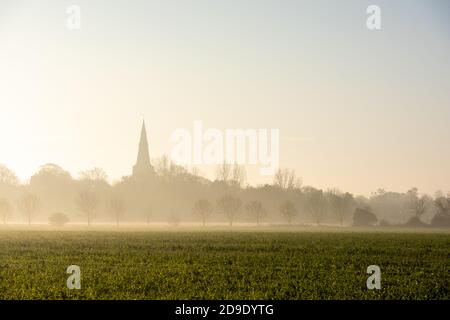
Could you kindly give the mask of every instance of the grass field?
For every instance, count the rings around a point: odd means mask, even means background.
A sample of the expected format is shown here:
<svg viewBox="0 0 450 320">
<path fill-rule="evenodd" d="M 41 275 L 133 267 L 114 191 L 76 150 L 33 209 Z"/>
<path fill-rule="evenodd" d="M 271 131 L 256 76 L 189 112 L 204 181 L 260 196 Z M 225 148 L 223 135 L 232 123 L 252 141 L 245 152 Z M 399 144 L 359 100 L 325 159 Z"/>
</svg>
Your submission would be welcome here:
<svg viewBox="0 0 450 320">
<path fill-rule="evenodd" d="M 9 230 L 0 230 L 0 299 L 449 299 L 450 275 L 450 234 L 443 232 L 357 232 L 328 230 L 323 232 L 266 230 L 254 232 L 244 230 L 231 232 L 224 230 L 195 231 L 191 230 L 129 231 L 91 231 Z M 366 267 L 373 264 L 381 266 L 382 275 L 382 290 L 368 290 L 366 286 Z M 82 290 L 69 290 L 66 286 L 66 270 L 69 265 L 81 266 Z"/>
</svg>

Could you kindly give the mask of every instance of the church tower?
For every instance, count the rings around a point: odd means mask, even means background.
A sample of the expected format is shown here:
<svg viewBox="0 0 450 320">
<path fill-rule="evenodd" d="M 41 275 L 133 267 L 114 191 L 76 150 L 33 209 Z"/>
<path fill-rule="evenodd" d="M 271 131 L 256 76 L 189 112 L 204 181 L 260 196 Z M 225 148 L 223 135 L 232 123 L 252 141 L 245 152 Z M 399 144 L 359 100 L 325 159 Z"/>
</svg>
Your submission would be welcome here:
<svg viewBox="0 0 450 320">
<path fill-rule="evenodd" d="M 145 176 L 150 174 L 154 174 L 154 170 L 150 162 L 149 152 L 145 122 L 143 121 L 140 138 L 138 154 L 136 163 L 133 169 L 133 176 Z"/>
</svg>

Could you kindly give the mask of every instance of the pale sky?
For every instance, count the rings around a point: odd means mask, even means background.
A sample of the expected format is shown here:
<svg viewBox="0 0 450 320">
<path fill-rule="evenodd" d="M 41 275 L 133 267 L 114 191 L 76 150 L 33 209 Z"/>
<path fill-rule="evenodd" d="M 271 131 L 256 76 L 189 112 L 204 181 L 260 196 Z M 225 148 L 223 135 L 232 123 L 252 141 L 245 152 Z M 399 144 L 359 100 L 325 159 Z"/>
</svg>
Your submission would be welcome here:
<svg viewBox="0 0 450 320">
<path fill-rule="evenodd" d="M 223 1 L 122 1 L 0 0 L 0 160 L 25 181 L 44 163 L 57 163 L 76 177 L 80 171 L 96 166 L 104 168 L 113 181 L 129 174 L 135 161 L 141 122 L 145 117 L 152 158 L 171 153 L 170 133 L 179 128 L 192 129 L 193 121 L 201 120 L 205 127 L 222 129 L 233 128 L 280 129 L 280 166 L 294 168 L 305 184 L 320 188 L 336 187 L 353 193 L 366 195 L 379 188 L 402 192 L 414 186 L 422 192 L 450 191 L 450 2 L 446 0 L 360 1 Z M 371 3 L 381 7 L 382 30 L 370 32 L 366 26 L 366 9 Z M 81 8 L 81 30 L 68 30 L 66 8 L 73 3 Z M 273 181 L 271 177 L 259 175 L 257 170 L 249 168 L 249 182 L 254 185 Z M 214 167 L 204 166 L 199 170 L 211 178 Z"/>
</svg>

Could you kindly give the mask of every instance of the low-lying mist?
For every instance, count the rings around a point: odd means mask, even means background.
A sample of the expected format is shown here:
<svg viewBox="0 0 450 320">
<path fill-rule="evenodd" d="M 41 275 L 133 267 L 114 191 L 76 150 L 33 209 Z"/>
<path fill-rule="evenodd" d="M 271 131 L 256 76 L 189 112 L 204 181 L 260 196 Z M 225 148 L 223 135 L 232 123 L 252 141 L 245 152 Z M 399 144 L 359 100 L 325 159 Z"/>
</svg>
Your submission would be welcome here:
<svg viewBox="0 0 450 320">
<path fill-rule="evenodd" d="M 252 186 L 245 185 L 245 171 L 243 167 L 224 164 L 217 168 L 217 179 L 213 181 L 204 178 L 163 158 L 158 163 L 153 174 L 138 176 L 128 176 L 113 184 L 108 183 L 106 173 L 98 168 L 83 172 L 77 180 L 56 164 L 46 164 L 25 184 L 20 183 L 13 172 L 4 166 L 0 166 L 0 222 L 5 225 L 15 224 L 60 226 L 65 225 L 81 226 L 102 225 L 106 227 L 140 227 L 144 226 L 159 227 L 194 226 L 245 226 L 363 226 L 450 227 L 450 196 L 438 192 L 434 197 L 419 194 L 417 189 L 413 188 L 404 193 L 388 192 L 380 189 L 369 197 L 356 196 L 336 189 L 322 190 L 303 185 L 292 170 L 280 169 L 274 177 L 273 185 Z"/>
</svg>

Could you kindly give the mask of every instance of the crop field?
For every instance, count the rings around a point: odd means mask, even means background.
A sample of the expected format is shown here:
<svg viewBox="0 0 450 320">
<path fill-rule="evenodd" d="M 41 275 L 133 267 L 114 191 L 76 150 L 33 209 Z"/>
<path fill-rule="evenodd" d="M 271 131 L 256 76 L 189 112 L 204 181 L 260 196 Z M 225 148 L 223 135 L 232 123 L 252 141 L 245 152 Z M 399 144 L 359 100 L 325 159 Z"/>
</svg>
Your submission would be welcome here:
<svg viewBox="0 0 450 320">
<path fill-rule="evenodd" d="M 445 232 L 409 232 L 311 231 L 286 230 L 282 231 L 267 230 L 251 231 L 238 229 L 232 230 L 156 230 L 121 231 L 99 230 L 94 231 L 72 230 L 0 230 L 0 299 L 449 299 L 450 275 L 450 234 Z M 380 290 L 368 290 L 366 286 L 367 275 L 366 270 L 369 265 L 379 265 L 382 274 Z M 79 265 L 81 270 L 81 290 L 69 290 L 66 285 L 67 276 L 66 270 L 69 265 Z"/>
</svg>

